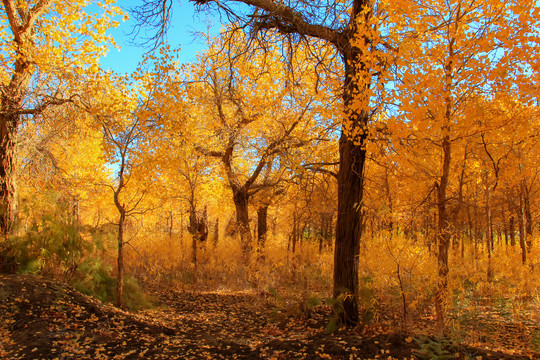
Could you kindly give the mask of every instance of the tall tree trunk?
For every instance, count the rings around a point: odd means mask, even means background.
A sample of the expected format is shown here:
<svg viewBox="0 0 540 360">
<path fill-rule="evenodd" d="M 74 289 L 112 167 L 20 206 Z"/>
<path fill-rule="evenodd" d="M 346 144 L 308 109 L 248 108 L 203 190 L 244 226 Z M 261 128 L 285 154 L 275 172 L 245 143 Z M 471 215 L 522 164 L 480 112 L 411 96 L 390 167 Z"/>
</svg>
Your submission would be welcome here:
<svg viewBox="0 0 540 360">
<path fill-rule="evenodd" d="M 502 230 L 504 234 L 504 239 L 506 248 L 509 244 L 509 230 L 507 218 L 507 213 L 505 212 L 504 205 L 501 208 L 501 212 L 503 228 Z"/>
<path fill-rule="evenodd" d="M 214 227 L 213 241 L 213 245 L 215 249 L 216 248 L 219 241 L 219 219 L 220 218 L 216 219 Z"/>
<path fill-rule="evenodd" d="M 510 234 L 510 243 L 513 248 L 516 244 L 515 237 L 515 220 L 514 215 L 511 215 L 510 220 L 509 228 Z"/>
<path fill-rule="evenodd" d="M 15 62 L 14 72 L 8 86 L 0 86 L 0 177 L 0 231 L 5 235 L 11 232 L 16 212 L 16 204 L 15 153 L 16 135 L 23 103 L 24 96 L 28 88 L 32 73 L 30 63 L 24 60 L 22 55 Z"/>
<path fill-rule="evenodd" d="M 169 240 L 173 239 L 172 238 L 173 231 L 174 227 L 174 214 L 173 210 L 170 210 L 170 213 L 168 217 L 167 216 L 168 228 L 167 226 Z"/>
<path fill-rule="evenodd" d="M 488 258 L 487 273 L 487 278 L 488 282 L 491 282 L 493 277 L 492 257 L 493 247 L 493 229 L 491 208 L 490 193 L 490 187 L 487 181 L 488 174 L 486 171 L 485 178 L 485 197 L 486 205 L 485 203 L 486 219 L 486 242 Z"/>
<path fill-rule="evenodd" d="M 366 152 L 364 148 L 347 139 L 342 135 L 340 142 L 340 167 L 338 179 L 338 209 L 334 261 L 334 297 L 343 299 L 343 311 L 341 319 L 342 323 L 352 325 L 358 323 L 359 316 L 357 299 L 358 293 L 358 279 L 359 254 L 361 234 L 361 225 L 363 190 L 363 177 Z"/>
<path fill-rule="evenodd" d="M 126 165 L 126 157 L 124 152 L 121 152 L 121 156 L 120 167 L 118 175 L 118 186 L 114 192 L 113 196 L 114 202 L 119 214 L 118 230 L 117 239 L 118 244 L 117 263 L 117 273 L 116 296 L 116 303 L 117 307 L 122 308 L 123 304 L 123 289 L 124 267 L 124 255 L 123 250 L 124 240 L 123 242 L 124 234 L 124 230 L 126 215 L 126 208 L 125 203 L 121 202 L 120 195 L 125 186 L 124 177 Z"/>
<path fill-rule="evenodd" d="M 124 234 L 124 228 L 126 213 L 123 206 L 120 208 L 118 208 L 120 214 L 118 226 L 118 231 L 117 240 L 118 244 L 117 265 L 117 273 L 116 296 L 116 303 L 117 307 L 122 308 L 123 306 L 123 289 L 124 267 L 124 254 L 123 250 L 124 240 L 123 242 Z"/>
<path fill-rule="evenodd" d="M 333 217 L 331 213 L 323 213 L 321 216 L 321 232 L 319 240 L 319 254 L 323 252 L 322 251 L 327 243 L 329 242 L 331 235 L 332 217 Z"/>
<path fill-rule="evenodd" d="M 291 237 L 291 241 L 292 245 L 291 248 L 292 254 L 294 254 L 296 250 L 296 246 L 298 239 L 298 221 L 296 211 L 293 214 L 293 227 Z"/>
<path fill-rule="evenodd" d="M 12 41 L 16 47 L 16 52 L 13 57 L 14 59 L 13 72 L 9 83 L 4 82 L 0 87 L 0 230 L 4 235 L 11 232 L 16 212 L 16 194 L 14 153 L 17 129 L 24 100 L 33 73 L 32 60 L 32 54 L 35 46 L 32 35 L 35 31 L 35 20 L 47 7 L 45 1 L 39 1 L 32 7 L 23 8 L 15 4 L 14 0 L 3 0 L 3 7 L 13 35 Z"/>
<path fill-rule="evenodd" d="M 526 239 L 527 251 L 529 254 L 532 250 L 533 242 L 532 243 L 533 237 L 533 226 L 531 209 L 529 191 L 523 179 L 523 185 L 524 189 L 523 193 L 524 197 L 524 208 L 526 224 L 525 229 L 526 227 Z"/>
<path fill-rule="evenodd" d="M 347 325 L 355 325 L 359 322 L 358 301 L 360 243 L 362 231 L 364 172 L 366 156 L 366 149 L 369 115 L 367 109 L 370 100 L 362 97 L 368 84 L 361 84 L 359 79 L 369 70 L 365 67 L 362 51 L 350 44 L 342 53 L 345 70 L 344 92 L 343 97 L 345 117 L 339 142 L 338 202 L 338 207 L 334 256 L 334 285 L 333 292 L 335 298 L 342 300 L 342 311 L 340 315 L 340 323 Z M 353 4 L 352 13 L 354 17 L 359 15 L 369 3 L 361 0 L 355 0 Z"/>
<path fill-rule="evenodd" d="M 16 194 L 15 171 L 15 161 L 14 156 L 18 115 L 9 114 L 0 116 L 0 230 L 5 236 L 11 232 L 13 223 L 15 218 L 16 208 Z"/>
<path fill-rule="evenodd" d="M 447 294 L 449 265 L 448 264 L 450 238 L 447 209 L 447 188 L 449 179 L 451 156 L 451 145 L 449 135 L 444 137 L 442 145 L 443 153 L 443 160 L 442 175 L 437 189 L 438 221 L 438 285 L 435 298 L 435 302 L 437 326 L 437 331 L 442 334 L 445 329 L 445 305 Z"/>
<path fill-rule="evenodd" d="M 196 270 L 197 264 L 197 240 L 199 234 L 198 233 L 198 220 L 195 205 L 192 203 L 190 207 L 191 208 L 190 213 L 189 233 L 191 234 L 192 240 L 192 256 L 191 260 L 194 267 Z"/>
<path fill-rule="evenodd" d="M 519 229 L 520 241 L 520 245 L 522 252 L 522 264 L 526 264 L 527 259 L 526 236 L 526 220 L 525 211 L 524 207 L 525 207 L 523 192 L 523 180 L 521 184 L 520 194 L 519 217 Z"/>
</svg>

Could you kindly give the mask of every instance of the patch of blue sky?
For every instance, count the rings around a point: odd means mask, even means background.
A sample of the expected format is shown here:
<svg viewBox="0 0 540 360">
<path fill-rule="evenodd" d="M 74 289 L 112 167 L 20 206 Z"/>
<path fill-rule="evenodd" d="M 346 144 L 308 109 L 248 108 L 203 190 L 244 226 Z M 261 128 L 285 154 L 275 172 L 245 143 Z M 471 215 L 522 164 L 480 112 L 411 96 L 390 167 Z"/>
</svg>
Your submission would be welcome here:
<svg viewBox="0 0 540 360">
<path fill-rule="evenodd" d="M 219 19 L 204 12 L 197 12 L 192 2 L 188 1 L 174 1 L 173 10 L 170 27 L 165 38 L 173 50 L 180 47 L 180 63 L 189 63 L 196 60 L 196 54 L 207 48 L 206 39 L 202 36 L 196 35 L 202 33 L 213 35 L 217 35 L 220 27 Z M 120 74 L 129 74 L 136 70 L 138 64 L 142 61 L 144 54 L 151 50 L 149 46 L 142 45 L 146 37 L 151 36 L 152 29 L 142 29 L 138 38 L 134 38 L 132 33 L 136 23 L 132 16 L 128 21 L 121 21 L 117 28 L 109 30 L 109 34 L 113 36 L 120 49 L 111 48 L 106 56 L 101 59 L 101 65 L 104 70 L 110 70 Z M 142 4 L 138 1 L 128 0 L 119 0 L 115 3 L 129 15 L 129 8 Z"/>
</svg>

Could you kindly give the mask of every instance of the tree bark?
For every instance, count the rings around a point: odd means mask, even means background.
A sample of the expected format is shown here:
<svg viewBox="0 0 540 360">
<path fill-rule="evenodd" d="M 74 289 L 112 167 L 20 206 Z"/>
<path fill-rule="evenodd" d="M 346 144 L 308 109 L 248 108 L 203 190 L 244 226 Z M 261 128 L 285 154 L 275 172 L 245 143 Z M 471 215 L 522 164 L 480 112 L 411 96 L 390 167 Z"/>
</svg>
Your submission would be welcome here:
<svg viewBox="0 0 540 360">
<path fill-rule="evenodd" d="M 3 5 L 8 22 L 13 35 L 12 41 L 17 45 L 11 80 L 5 85 L 0 85 L 0 221 L 0 231 L 5 235 L 10 234 L 16 215 L 16 193 L 14 152 L 17 130 L 24 100 L 33 73 L 32 60 L 32 51 L 35 46 L 32 37 L 37 19 L 47 8 L 52 0 L 38 0 L 33 6 L 24 8 L 13 0 L 2 0 Z"/>
<path fill-rule="evenodd" d="M 522 253 L 522 263 L 526 265 L 527 259 L 526 236 L 526 223 L 525 206 L 523 190 L 523 180 L 521 183 L 520 195 L 519 216 L 519 225 L 520 245 Z"/>
<path fill-rule="evenodd" d="M 485 198 L 486 202 L 485 206 L 486 216 L 486 244 L 488 257 L 487 276 L 487 281 L 491 283 L 493 276 L 492 258 L 493 246 L 493 228 L 491 208 L 491 204 L 490 187 L 488 183 L 488 174 L 486 171 L 485 178 Z"/>
<path fill-rule="evenodd" d="M 355 110 L 358 94 L 365 90 L 359 87 L 356 77 L 359 71 L 358 66 L 362 67 L 362 53 L 356 48 L 351 46 L 344 54 L 343 61 L 345 65 L 345 88 L 343 97 L 345 112 L 348 116 L 344 121 L 339 143 L 338 204 L 338 208 L 334 254 L 334 297 L 342 301 L 343 310 L 340 316 L 340 322 L 346 325 L 355 325 L 359 322 L 358 300 L 360 243 L 362 231 L 364 172 L 366 156 L 367 128 L 369 115 L 365 110 Z M 363 2 L 355 1 L 353 6 L 365 6 Z M 350 134 L 358 134 L 355 138 Z"/>
<path fill-rule="evenodd" d="M 260 206 L 257 212 L 258 240 L 258 247 L 260 252 L 263 254 L 266 243 L 267 231 L 267 223 L 268 205 L 264 204 Z"/>
<path fill-rule="evenodd" d="M 447 294 L 449 268 L 448 263 L 450 240 L 450 234 L 448 230 L 447 199 L 447 189 L 449 178 L 451 155 L 451 145 L 449 136 L 445 135 L 442 145 L 443 151 L 443 161 L 442 174 L 437 190 L 438 204 L 438 281 L 438 285 L 435 298 L 436 318 L 437 331 L 444 334 L 445 326 L 445 305 Z"/>
<path fill-rule="evenodd" d="M 524 201 L 524 207 L 526 224 L 525 229 L 526 227 L 526 239 L 527 251 L 529 254 L 532 250 L 533 242 L 533 226 L 531 209 L 529 191 L 524 180 L 523 183 L 524 191 L 523 190 Z"/>
<path fill-rule="evenodd" d="M 213 242 L 214 248 L 216 248 L 219 241 L 219 219 L 220 218 L 216 219 L 214 227 Z"/>
<path fill-rule="evenodd" d="M 189 231 L 192 237 L 192 258 L 191 260 L 193 265 L 196 270 L 197 267 L 197 239 L 199 235 L 198 230 L 198 220 L 196 212 L 194 206 L 191 206 Z"/>
<path fill-rule="evenodd" d="M 9 114 L 0 116 L 0 229 L 3 234 L 7 235 L 11 232 L 16 212 L 16 192 L 14 148 L 15 148 L 16 131 L 18 122 L 18 115 Z"/>
<path fill-rule="evenodd" d="M 28 88 L 32 73 L 30 63 L 22 60 L 22 56 L 15 61 L 15 69 L 8 86 L 2 86 L 0 101 L 0 230 L 5 235 L 10 234 L 16 215 L 16 190 L 15 167 L 15 149 L 17 130 L 19 122 L 24 96 Z"/>
<path fill-rule="evenodd" d="M 510 244 L 513 248 L 516 244 L 515 237 L 515 220 L 514 215 L 511 215 L 510 220 L 509 228 L 510 236 Z"/>
<path fill-rule="evenodd" d="M 117 265 L 117 273 L 116 296 L 116 303 L 117 307 L 122 308 L 124 304 L 123 303 L 123 289 L 124 267 L 124 258 L 123 247 L 124 243 L 123 238 L 125 218 L 126 215 L 125 210 L 124 207 L 118 208 L 120 214 L 118 226 L 118 233 L 117 240 L 118 244 Z"/>
<path fill-rule="evenodd" d="M 293 214 L 293 225 L 291 237 L 291 244 L 292 244 L 291 248 L 292 254 L 294 254 L 296 250 L 296 246 L 298 239 L 298 223 L 296 211 Z"/>
<path fill-rule="evenodd" d="M 239 189 L 233 189 L 233 200 L 235 205 L 237 220 L 237 228 L 240 235 L 241 244 L 242 250 L 242 257 L 245 263 L 249 260 L 252 249 L 252 235 L 250 231 L 249 222 L 249 216 L 248 207 L 249 195 L 246 189 L 241 188 Z"/>
<path fill-rule="evenodd" d="M 120 201 L 120 194 L 125 187 L 124 176 L 126 163 L 125 158 L 126 160 L 125 152 L 121 151 L 121 157 L 120 168 L 118 178 L 118 186 L 113 195 L 115 205 L 119 213 L 119 217 L 117 239 L 118 246 L 117 259 L 117 273 L 116 296 L 116 303 L 117 307 L 122 308 L 123 306 L 123 289 L 124 267 L 124 255 L 123 250 L 124 240 L 123 242 L 124 234 L 124 227 L 126 215 L 126 209 L 125 204 Z"/>
</svg>

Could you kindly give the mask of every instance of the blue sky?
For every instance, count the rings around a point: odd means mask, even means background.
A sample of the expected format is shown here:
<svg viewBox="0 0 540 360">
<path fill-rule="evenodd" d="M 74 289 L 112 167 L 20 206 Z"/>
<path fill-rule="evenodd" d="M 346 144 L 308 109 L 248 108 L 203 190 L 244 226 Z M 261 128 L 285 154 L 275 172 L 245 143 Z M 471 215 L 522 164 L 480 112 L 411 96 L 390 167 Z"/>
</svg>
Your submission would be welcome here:
<svg viewBox="0 0 540 360">
<path fill-rule="evenodd" d="M 180 46 L 181 50 L 180 57 L 181 62 L 186 63 L 194 60 L 197 53 L 205 49 L 206 45 L 204 39 L 195 35 L 194 32 L 206 32 L 210 28 L 212 33 L 216 33 L 220 26 L 219 19 L 211 18 L 205 13 L 196 13 L 194 6 L 191 2 L 186 0 L 180 1 L 174 0 L 173 16 L 170 28 L 167 35 L 167 39 L 173 49 Z M 150 49 L 131 44 L 132 36 L 129 34 L 132 29 L 134 24 L 134 20 L 128 20 L 130 21 L 120 22 L 119 28 L 109 31 L 122 50 L 111 49 L 107 55 L 101 61 L 102 67 L 120 73 L 130 73 L 134 71 L 141 60 L 144 53 Z M 118 0 L 116 5 L 122 8 L 129 14 L 128 8 L 140 4 L 137 0 Z"/>
</svg>

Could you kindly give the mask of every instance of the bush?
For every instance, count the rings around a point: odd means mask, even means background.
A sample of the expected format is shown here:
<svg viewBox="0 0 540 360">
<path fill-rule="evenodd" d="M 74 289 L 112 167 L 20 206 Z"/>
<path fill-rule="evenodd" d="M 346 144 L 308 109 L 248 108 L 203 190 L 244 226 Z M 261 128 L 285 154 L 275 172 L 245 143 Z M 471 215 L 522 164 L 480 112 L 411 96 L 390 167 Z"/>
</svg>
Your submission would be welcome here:
<svg viewBox="0 0 540 360">
<path fill-rule="evenodd" d="M 76 223 L 68 223 L 51 215 L 45 215 L 42 221 L 33 223 L 28 232 L 20 236 L 14 236 L 8 239 L 6 244 L 7 250 L 14 262 L 14 271 L 22 273 L 34 273 L 60 275 L 68 281 L 73 277 L 84 256 L 93 250 L 94 246 L 91 241 L 85 239 L 82 235 L 83 227 Z"/>
<path fill-rule="evenodd" d="M 117 280 L 111 276 L 111 267 L 105 264 L 98 258 L 87 261 L 81 265 L 76 275 L 73 279 L 72 284 L 76 290 L 87 295 L 95 297 L 104 302 L 112 303 L 116 303 L 116 288 Z M 124 287 L 123 291 L 124 299 L 124 305 L 127 309 L 135 311 L 151 307 L 151 303 L 146 295 L 140 287 L 136 279 L 128 276 L 124 280 Z"/>
<path fill-rule="evenodd" d="M 112 259 L 107 252 L 108 244 L 114 243 L 114 233 L 103 226 L 98 229 L 81 225 L 73 216 L 59 194 L 54 192 L 43 194 L 45 205 L 37 211 L 34 203 L 32 207 L 23 208 L 23 212 L 26 216 L 25 224 L 32 223 L 26 226 L 25 234 L 9 237 L 0 243 L 0 272 L 29 273 L 45 275 L 55 278 L 59 278 L 72 285 L 79 291 L 85 294 L 93 296 L 104 302 L 115 302 L 116 279 L 111 276 L 112 268 L 104 259 Z M 148 307 L 150 303 L 135 279 L 126 276 L 124 286 L 124 302 L 127 308 L 135 310 Z"/>
</svg>

